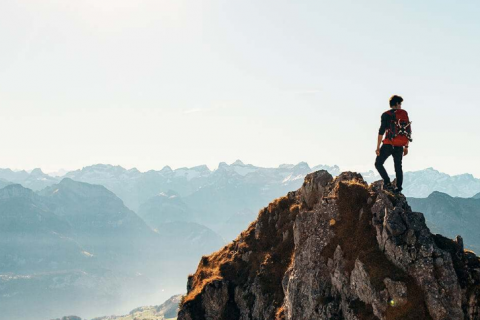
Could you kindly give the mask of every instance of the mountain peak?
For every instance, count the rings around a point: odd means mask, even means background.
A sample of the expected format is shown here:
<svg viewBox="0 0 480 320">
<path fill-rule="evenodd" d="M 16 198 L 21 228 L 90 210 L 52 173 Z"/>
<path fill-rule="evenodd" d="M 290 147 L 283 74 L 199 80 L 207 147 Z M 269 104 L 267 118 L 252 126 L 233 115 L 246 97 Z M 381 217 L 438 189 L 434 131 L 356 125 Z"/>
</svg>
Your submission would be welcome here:
<svg viewBox="0 0 480 320">
<path fill-rule="evenodd" d="M 434 191 L 427 197 L 430 198 L 442 197 L 445 198 L 452 198 L 451 196 L 446 193 L 438 191 Z"/>
<path fill-rule="evenodd" d="M 296 165 L 294 166 L 299 167 L 309 167 L 308 163 L 306 162 L 302 162 L 304 161 L 300 162 Z"/>
<path fill-rule="evenodd" d="M 167 165 L 163 167 L 163 168 L 159 171 L 163 173 L 167 172 L 171 172 L 173 171 L 170 166 Z"/>
<path fill-rule="evenodd" d="M 221 169 L 229 167 L 229 165 L 225 162 L 220 162 L 218 166 L 218 169 Z"/>
<path fill-rule="evenodd" d="M 210 170 L 207 165 L 201 165 L 197 166 L 190 168 L 192 170 L 200 172 L 210 172 Z"/>
<path fill-rule="evenodd" d="M 179 320 L 208 318 L 212 314 L 218 315 L 214 319 L 237 319 L 244 314 L 259 319 L 305 320 L 312 319 L 463 319 L 476 312 L 480 295 L 480 279 L 474 271 L 480 267 L 480 260 L 472 253 L 464 250 L 461 236 L 454 240 L 430 233 L 422 213 L 412 212 L 405 197 L 383 191 L 381 181 L 368 185 L 359 173 L 345 172 L 334 178 L 325 169 L 307 175 L 301 188 L 275 200 L 259 212 L 257 220 L 234 241 L 218 251 L 201 259 L 196 273 L 188 278 L 187 295 L 183 298 L 178 316 Z"/>
<path fill-rule="evenodd" d="M 292 164 L 281 164 L 277 167 L 279 168 L 286 169 L 290 169 L 294 167 L 294 165 Z"/>
<path fill-rule="evenodd" d="M 46 174 L 40 169 L 42 168 L 37 168 L 33 169 L 30 173 L 31 175 L 42 176 Z"/>
<path fill-rule="evenodd" d="M 58 197 L 66 194 L 73 195 L 78 198 L 87 198 L 102 197 L 117 198 L 112 192 L 107 189 L 102 185 L 91 184 L 84 182 L 77 181 L 70 178 L 63 178 L 59 183 L 48 187 L 40 191 L 41 196 L 51 196 Z M 117 200 L 121 201 L 120 199 Z"/>
<path fill-rule="evenodd" d="M 119 165 L 103 164 L 95 164 L 90 166 L 84 167 L 83 166 L 82 171 L 118 171 L 120 172 L 127 171 L 126 169 Z"/>
<path fill-rule="evenodd" d="M 66 186 L 70 185 L 74 185 L 78 183 L 81 183 L 83 182 L 74 181 L 73 179 L 66 177 L 64 178 L 57 184 L 62 185 L 66 185 Z M 87 183 L 83 183 L 84 185 L 85 184 Z"/>
<path fill-rule="evenodd" d="M 0 190 L 0 199 L 19 198 L 31 198 L 35 196 L 35 193 L 30 189 L 26 188 L 19 184 L 10 184 L 1 189 Z"/>
<path fill-rule="evenodd" d="M 475 178 L 472 174 L 468 173 L 462 173 L 464 174 L 455 175 L 454 178 L 468 180 L 474 181 L 479 180 Z"/>
<path fill-rule="evenodd" d="M 127 170 L 129 173 L 140 173 L 140 171 L 135 167 L 132 168 Z"/>
<path fill-rule="evenodd" d="M 230 165 L 234 166 L 244 166 L 244 164 L 241 160 L 238 159 Z"/>
<path fill-rule="evenodd" d="M 432 167 L 428 167 L 428 168 L 421 170 L 418 171 L 421 172 L 436 174 L 446 175 L 448 175 L 444 173 L 437 170 Z"/>
<path fill-rule="evenodd" d="M 311 169 L 308 164 L 309 163 L 304 162 L 300 162 L 292 168 L 294 169 L 292 170 L 297 171 L 305 171 L 305 173 L 307 173 L 311 171 Z"/>
</svg>

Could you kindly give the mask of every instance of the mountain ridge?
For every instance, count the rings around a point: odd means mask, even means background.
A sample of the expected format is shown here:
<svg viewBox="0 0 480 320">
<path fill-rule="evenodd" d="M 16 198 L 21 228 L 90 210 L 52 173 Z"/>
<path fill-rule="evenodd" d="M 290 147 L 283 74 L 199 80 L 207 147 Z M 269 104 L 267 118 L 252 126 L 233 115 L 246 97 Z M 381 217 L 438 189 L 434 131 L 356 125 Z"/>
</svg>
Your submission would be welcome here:
<svg viewBox="0 0 480 320">
<path fill-rule="evenodd" d="M 205 165 L 178 168 L 174 170 L 167 166 L 160 170 L 151 170 L 142 172 L 135 168 L 126 169 L 119 165 L 101 164 L 96 164 L 67 172 L 62 176 L 53 177 L 46 174 L 39 168 L 29 171 L 13 171 L 9 169 L 0 169 L 0 188 L 10 183 L 18 183 L 35 191 L 39 191 L 48 186 L 58 183 L 63 178 L 70 178 L 77 181 L 103 185 L 123 200 L 124 204 L 132 210 L 137 211 L 142 204 L 150 198 L 163 191 L 174 190 L 182 197 L 188 196 L 198 191 L 202 188 L 217 182 L 222 175 L 227 179 L 233 179 L 239 181 L 243 184 L 260 183 L 264 185 L 264 192 L 271 188 L 279 190 L 266 195 L 264 206 L 271 199 L 288 191 L 284 186 L 290 190 L 298 188 L 306 174 L 318 170 L 325 169 L 335 176 L 339 174 L 341 169 L 337 166 L 319 165 L 311 167 L 305 162 L 300 162 L 296 164 L 282 164 L 275 168 L 267 168 L 246 164 L 239 159 L 230 164 L 221 162 L 216 169 L 211 170 Z M 404 172 L 404 194 L 408 196 L 427 197 L 431 192 L 436 191 L 446 192 L 452 196 L 470 197 L 480 193 L 480 180 L 470 174 L 450 175 L 441 172 L 430 167 L 422 170 Z M 367 182 L 372 182 L 381 178 L 373 170 L 361 174 Z M 251 210 L 258 208 L 258 204 L 254 205 Z"/>
<path fill-rule="evenodd" d="M 382 184 L 378 182 L 368 185 L 358 173 L 345 172 L 334 178 L 324 170 L 307 175 L 301 188 L 275 200 L 259 212 L 258 218 L 231 243 L 209 256 L 202 257 L 195 273 L 188 278 L 187 295 L 183 296 L 178 320 L 221 320 L 286 319 L 290 320 L 325 319 L 337 320 L 372 319 L 390 320 L 395 319 L 477 319 L 480 302 L 480 276 L 476 270 L 480 268 L 480 260 L 474 253 L 464 250 L 462 238 L 458 237 L 454 240 L 431 234 L 421 213 L 413 212 L 404 197 L 394 195 L 382 190 Z"/>
<path fill-rule="evenodd" d="M 420 198 L 408 197 L 409 203 L 414 210 L 422 212 L 429 224 L 434 224 L 437 232 L 441 233 L 449 237 L 453 237 L 457 234 L 461 233 L 464 239 L 465 247 L 473 250 L 480 251 L 480 236 L 478 231 L 480 227 L 480 199 L 474 197 L 470 198 L 456 197 L 452 197 L 448 194 L 436 191 L 431 194 L 426 198 Z"/>
</svg>

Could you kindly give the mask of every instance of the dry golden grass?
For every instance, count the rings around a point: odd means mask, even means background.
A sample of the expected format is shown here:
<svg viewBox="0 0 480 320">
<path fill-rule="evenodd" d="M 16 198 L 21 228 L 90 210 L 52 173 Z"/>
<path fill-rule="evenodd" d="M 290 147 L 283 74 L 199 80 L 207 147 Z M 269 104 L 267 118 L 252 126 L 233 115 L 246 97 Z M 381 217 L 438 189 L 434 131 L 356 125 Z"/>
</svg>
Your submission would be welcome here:
<svg viewBox="0 0 480 320">
<path fill-rule="evenodd" d="M 258 277 L 263 295 L 268 299 L 270 304 L 279 309 L 283 301 L 284 295 L 281 283 L 284 274 L 291 262 L 293 255 L 293 223 L 301 207 L 294 200 L 287 197 L 277 198 L 265 208 L 260 211 L 257 220 L 249 226 L 247 230 L 243 231 L 237 239 L 213 254 L 202 258 L 195 273 L 192 277 L 192 290 L 182 299 L 182 305 L 191 308 L 201 308 L 198 299 L 201 299 L 201 294 L 205 287 L 217 280 L 226 280 L 232 286 L 243 286 L 251 282 L 253 278 Z M 242 255 L 249 253 L 248 261 L 242 260 Z M 283 311 L 278 311 L 279 319 L 283 318 Z M 246 297 L 247 301 L 253 303 L 253 297 Z M 259 237 L 254 237 L 257 226 Z"/>
<path fill-rule="evenodd" d="M 276 313 L 275 316 L 275 320 L 285 320 L 285 312 L 283 306 L 279 308 L 278 308 Z"/>
<path fill-rule="evenodd" d="M 218 251 L 211 254 L 211 255 L 202 257 L 197 269 L 196 273 L 193 275 L 192 290 L 183 298 L 182 303 L 185 303 L 195 298 L 202 291 L 206 284 L 210 283 L 214 281 L 223 279 L 220 269 L 221 265 L 228 262 L 232 260 L 231 243 Z"/>
</svg>

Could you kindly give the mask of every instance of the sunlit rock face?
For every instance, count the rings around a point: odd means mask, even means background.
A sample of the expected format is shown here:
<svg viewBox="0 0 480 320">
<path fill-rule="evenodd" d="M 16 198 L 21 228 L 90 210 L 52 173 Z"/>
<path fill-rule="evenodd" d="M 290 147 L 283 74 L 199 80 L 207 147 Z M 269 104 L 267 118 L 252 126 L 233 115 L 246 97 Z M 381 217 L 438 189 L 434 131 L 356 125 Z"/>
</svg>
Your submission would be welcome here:
<svg viewBox="0 0 480 320">
<path fill-rule="evenodd" d="M 480 275 L 480 260 L 473 252 L 464 250 L 461 236 L 454 240 L 430 233 L 422 213 L 413 212 L 404 197 L 384 191 L 380 182 L 368 185 L 358 173 L 345 172 L 334 178 L 324 170 L 308 174 L 301 188 L 275 200 L 260 211 L 257 219 L 231 243 L 213 254 L 202 258 L 195 273 L 188 278 L 187 293 L 182 299 L 178 320 L 195 320 L 238 319 L 242 320 L 271 319 L 309 320 L 314 319 L 436 319 L 479 319 Z"/>
</svg>

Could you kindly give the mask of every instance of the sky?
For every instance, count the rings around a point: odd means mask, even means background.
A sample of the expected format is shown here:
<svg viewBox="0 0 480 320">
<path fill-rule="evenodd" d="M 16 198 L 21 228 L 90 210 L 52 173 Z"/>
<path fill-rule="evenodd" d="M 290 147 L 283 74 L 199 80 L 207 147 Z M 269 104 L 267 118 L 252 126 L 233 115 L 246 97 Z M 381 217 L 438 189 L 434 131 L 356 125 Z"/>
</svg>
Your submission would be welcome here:
<svg viewBox="0 0 480 320">
<path fill-rule="evenodd" d="M 283 163 L 336 164 L 343 170 L 361 171 L 374 170 L 375 150 L 381 113 L 388 109 L 388 99 L 393 94 L 401 95 L 412 122 L 413 138 L 409 155 L 404 158 L 404 170 L 413 171 L 431 167 L 450 174 L 470 173 L 480 179 L 480 98 L 480 40 L 480 3 L 476 1 L 379 1 L 313 1 L 251 0 L 207 1 L 157 0 L 153 1 L 97 0 L 68 1 L 62 0 L 1 0 L 0 8 L 0 168 L 25 169 L 42 168 L 46 173 L 62 169 L 71 170 L 98 163 L 106 163 L 146 171 L 152 169 L 188 167 L 205 164 L 214 169 L 223 161 L 230 163 L 238 159 L 258 166 L 275 167 Z"/>
</svg>

